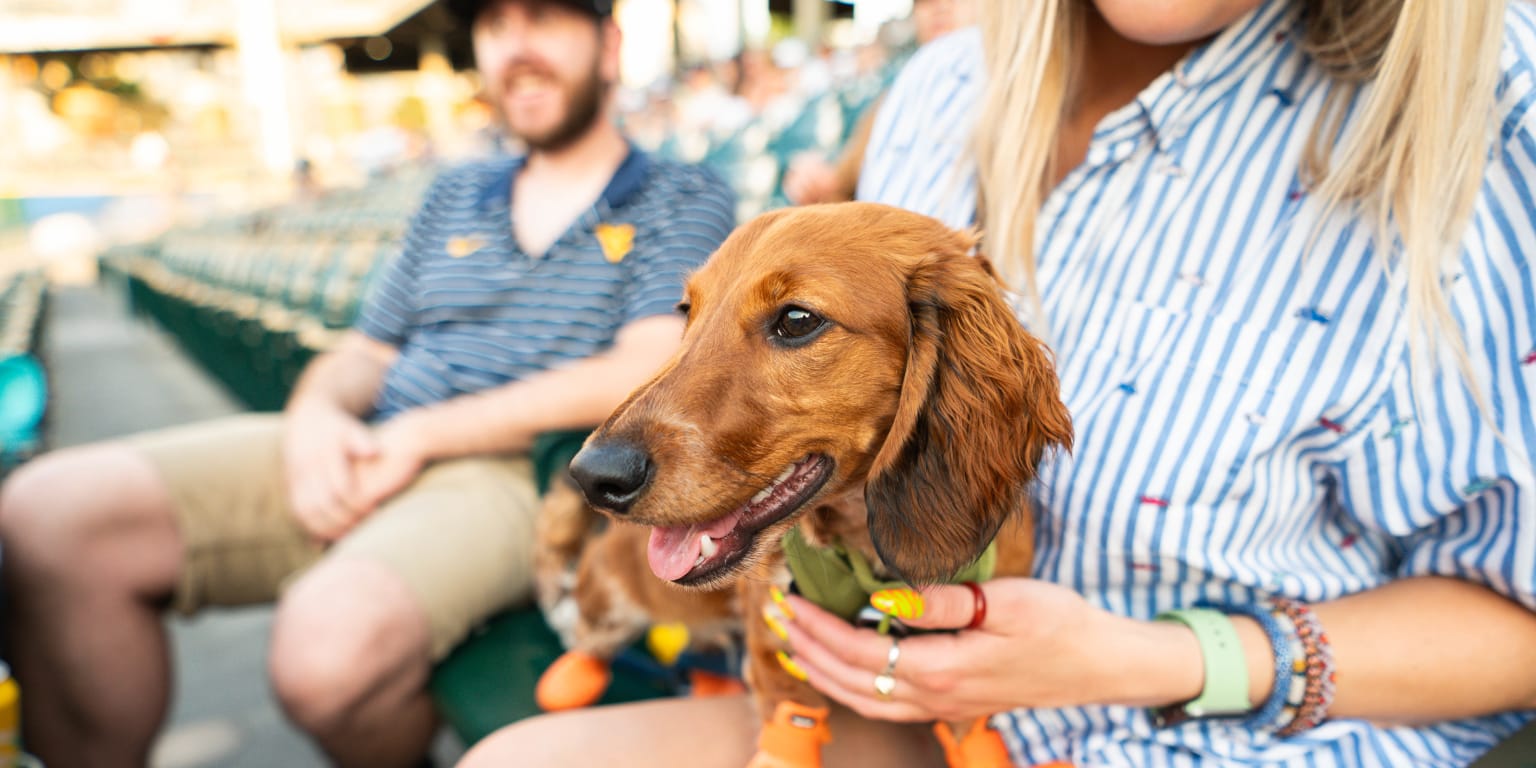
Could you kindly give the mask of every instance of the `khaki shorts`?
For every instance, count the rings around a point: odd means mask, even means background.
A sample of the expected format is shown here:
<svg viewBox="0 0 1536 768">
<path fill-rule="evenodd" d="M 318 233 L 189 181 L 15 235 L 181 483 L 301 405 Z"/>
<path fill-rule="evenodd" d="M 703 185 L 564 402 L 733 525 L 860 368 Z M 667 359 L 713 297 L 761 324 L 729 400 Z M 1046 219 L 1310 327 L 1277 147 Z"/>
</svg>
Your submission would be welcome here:
<svg viewBox="0 0 1536 768">
<path fill-rule="evenodd" d="M 209 605 L 238 605 L 273 601 L 294 578 L 325 557 L 361 557 L 381 562 L 401 577 L 418 598 L 430 622 L 433 659 L 441 659 L 475 626 L 497 611 L 528 598 L 531 592 L 533 529 L 538 499 L 529 461 L 523 456 L 458 459 L 430 465 L 413 483 L 328 549 L 311 538 L 290 513 L 281 455 L 281 416 L 257 413 L 134 436 L 128 441 L 154 463 L 171 491 L 185 550 L 182 576 L 175 595 L 175 608 L 187 614 Z"/>
</svg>

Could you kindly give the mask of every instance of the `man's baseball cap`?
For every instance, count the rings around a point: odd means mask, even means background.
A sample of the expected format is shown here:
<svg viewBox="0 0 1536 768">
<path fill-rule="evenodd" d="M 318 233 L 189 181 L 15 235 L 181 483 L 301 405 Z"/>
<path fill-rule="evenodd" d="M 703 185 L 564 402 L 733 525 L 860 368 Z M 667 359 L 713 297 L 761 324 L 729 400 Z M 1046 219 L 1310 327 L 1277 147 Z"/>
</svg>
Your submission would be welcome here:
<svg viewBox="0 0 1536 768">
<path fill-rule="evenodd" d="M 492 0 L 445 0 L 446 7 L 460 25 L 465 29 L 469 29 L 480 12 Z M 597 18 L 605 18 L 612 15 L 613 0 L 539 0 L 565 6 L 588 13 Z"/>
</svg>

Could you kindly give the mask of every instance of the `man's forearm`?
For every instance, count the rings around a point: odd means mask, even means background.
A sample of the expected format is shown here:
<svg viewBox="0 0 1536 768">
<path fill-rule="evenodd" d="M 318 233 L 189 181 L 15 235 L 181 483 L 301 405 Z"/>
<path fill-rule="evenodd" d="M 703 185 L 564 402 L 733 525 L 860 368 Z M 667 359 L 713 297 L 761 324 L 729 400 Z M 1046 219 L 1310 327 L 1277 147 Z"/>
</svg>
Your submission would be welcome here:
<svg viewBox="0 0 1536 768">
<path fill-rule="evenodd" d="M 348 334 L 336 347 L 316 357 L 305 369 L 288 401 L 288 408 L 319 403 L 339 408 L 359 418 L 366 416 L 371 409 L 391 360 L 395 354 L 393 348 L 353 332 Z"/>
<path fill-rule="evenodd" d="M 398 418 L 411 422 L 408 427 L 428 458 L 440 459 L 466 455 L 526 451 L 540 432 L 589 427 L 600 423 L 632 390 L 650 377 L 599 356 L 565 368 L 551 370 L 521 381 L 407 412 Z"/>
<path fill-rule="evenodd" d="M 610 352 L 485 391 L 409 411 L 390 421 L 394 428 L 404 429 L 428 460 L 468 455 L 528 450 L 537 434 L 548 431 L 596 426 L 632 391 L 647 381 L 676 349 L 681 330 L 681 320 L 667 316 L 640 321 L 620 334 L 619 341 Z"/>
</svg>

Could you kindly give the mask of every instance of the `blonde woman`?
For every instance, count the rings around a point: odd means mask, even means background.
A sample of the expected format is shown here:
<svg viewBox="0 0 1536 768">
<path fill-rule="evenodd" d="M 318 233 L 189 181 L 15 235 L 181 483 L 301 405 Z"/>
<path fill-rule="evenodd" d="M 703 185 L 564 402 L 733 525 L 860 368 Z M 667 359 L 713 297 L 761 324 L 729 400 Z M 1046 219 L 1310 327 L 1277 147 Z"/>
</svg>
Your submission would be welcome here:
<svg viewBox="0 0 1536 768">
<path fill-rule="evenodd" d="M 989 581 L 980 596 L 955 585 L 926 590 L 918 626 L 962 631 L 892 640 L 845 624 L 791 596 L 790 646 L 812 684 L 867 719 L 862 727 L 838 726 L 829 765 L 928 765 L 940 760 L 897 724 L 990 715 L 1015 764 L 1369 766 L 1466 765 L 1536 717 L 1536 279 L 1528 259 L 1536 239 L 1536 11 L 1497 0 L 988 0 L 980 29 L 953 35 L 920 52 L 895 86 L 876 123 L 859 195 L 985 229 L 984 249 L 1019 289 L 1021 316 L 1053 345 L 1077 437 L 1073 454 L 1054 463 L 1033 492 L 1038 524 L 1036 578 Z M 553 750 L 586 728 L 604 728 L 632 765 L 741 765 L 752 751 L 746 704 L 672 702 L 529 723 L 511 733 L 525 750 Z M 602 745 L 579 744 L 585 756 L 602 761 Z"/>
</svg>

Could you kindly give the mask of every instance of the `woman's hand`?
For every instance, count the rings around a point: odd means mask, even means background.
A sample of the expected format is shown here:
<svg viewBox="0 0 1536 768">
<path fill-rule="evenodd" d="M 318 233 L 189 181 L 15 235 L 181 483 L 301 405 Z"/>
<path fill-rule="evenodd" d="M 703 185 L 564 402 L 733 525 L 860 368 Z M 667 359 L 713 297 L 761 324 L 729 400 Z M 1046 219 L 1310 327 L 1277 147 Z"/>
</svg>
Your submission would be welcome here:
<svg viewBox="0 0 1536 768">
<path fill-rule="evenodd" d="M 874 678 L 886 668 L 893 640 L 872 630 L 855 628 L 799 597 L 787 598 L 791 621 L 784 622 L 794 659 L 817 689 L 866 717 L 898 721 L 963 720 L 1020 707 L 1055 707 L 1088 704 L 1159 705 L 1195 698 L 1202 686 L 1202 655 L 1192 632 L 1178 624 L 1132 620 L 1098 609 L 1067 588 L 1033 579 L 1009 578 L 983 583 L 986 618 L 977 629 L 917 635 L 901 639 L 894 688 L 887 698 L 877 694 Z M 962 585 L 941 585 L 920 592 L 921 613 L 903 622 L 916 629 L 960 629 L 972 621 L 976 603 L 970 590 Z"/>
</svg>

